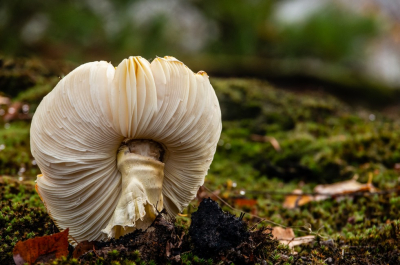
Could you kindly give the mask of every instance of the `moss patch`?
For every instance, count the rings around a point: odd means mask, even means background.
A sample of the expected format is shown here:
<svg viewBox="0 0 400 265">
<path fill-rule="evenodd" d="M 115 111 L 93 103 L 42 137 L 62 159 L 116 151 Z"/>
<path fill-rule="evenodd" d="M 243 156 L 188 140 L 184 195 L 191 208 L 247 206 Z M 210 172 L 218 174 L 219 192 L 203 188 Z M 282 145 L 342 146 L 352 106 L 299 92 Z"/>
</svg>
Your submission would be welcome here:
<svg viewBox="0 0 400 265">
<path fill-rule="evenodd" d="M 0 264 L 13 264 L 12 253 L 12 249 L 18 241 L 54 233 L 59 230 L 54 225 L 44 208 L 39 197 L 34 190 L 32 184 L 23 184 L 10 178 L 0 177 L 0 251 Z"/>
<path fill-rule="evenodd" d="M 400 156 L 400 117 L 349 105 L 326 93 L 315 91 L 287 91 L 272 86 L 266 82 L 246 79 L 226 79 L 210 78 L 219 99 L 223 116 L 223 130 L 216 154 L 205 183 L 210 189 L 219 191 L 220 196 L 241 210 L 251 212 L 279 224 L 296 228 L 296 236 L 306 235 L 309 228 L 320 236 L 315 243 L 294 248 L 300 255 L 294 255 L 285 247 L 281 245 L 262 249 L 270 254 L 265 256 L 267 264 L 329 264 L 380 263 L 397 264 L 399 255 L 399 221 L 398 210 L 400 206 L 399 180 Z M 0 175 L 11 175 L 14 179 L 2 178 L 0 182 L 1 193 L 0 234 L 0 264 L 7 264 L 11 261 L 11 251 L 16 241 L 52 233 L 56 231 L 31 183 L 19 183 L 15 178 L 34 179 L 39 172 L 29 149 L 29 121 L 15 120 L 7 122 L 0 115 Z M 3 59 L 1 63 L 0 86 L 7 85 L 7 90 L 2 91 L 2 96 L 10 96 L 13 102 L 19 101 L 29 105 L 31 115 L 44 95 L 72 68 L 64 63 L 46 62 L 34 59 Z M 263 193 L 267 191 L 291 192 L 295 187 L 310 193 L 317 184 L 330 183 L 351 178 L 356 175 L 364 184 L 372 174 L 373 185 L 383 192 L 370 195 L 360 195 L 311 203 L 291 210 L 282 207 L 284 195 Z M 136 256 L 129 258 L 118 253 L 112 253 L 105 258 L 91 257 L 85 264 L 153 264 Z M 182 264 L 211 264 L 217 262 L 199 258 L 187 246 L 187 251 L 181 255 Z M 185 212 L 189 216 L 178 217 L 175 224 L 186 233 L 190 224 L 190 214 L 195 211 L 198 203 L 194 201 Z M 256 200 L 256 206 L 236 206 L 234 198 L 242 196 Z M 66 258 L 54 262 L 58 264 L 77 264 L 77 260 Z M 261 220 L 246 214 L 243 218 L 253 225 Z M 258 228 L 265 227 L 268 222 L 259 222 Z M 222 206 L 223 210 L 230 211 L 228 207 Z M 271 142 L 274 138 L 279 146 Z"/>
</svg>

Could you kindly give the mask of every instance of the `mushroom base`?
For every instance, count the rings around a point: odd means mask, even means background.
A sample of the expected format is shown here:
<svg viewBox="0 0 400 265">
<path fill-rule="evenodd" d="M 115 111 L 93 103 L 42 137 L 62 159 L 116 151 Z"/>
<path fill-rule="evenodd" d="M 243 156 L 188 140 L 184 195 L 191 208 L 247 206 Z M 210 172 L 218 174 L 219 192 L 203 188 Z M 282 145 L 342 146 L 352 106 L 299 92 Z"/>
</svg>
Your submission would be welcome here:
<svg viewBox="0 0 400 265">
<path fill-rule="evenodd" d="M 163 204 L 162 187 L 164 175 L 164 163 L 156 160 L 159 153 L 158 146 L 155 142 L 137 140 L 132 143 L 121 147 L 117 157 L 117 165 L 121 174 L 122 182 L 122 190 L 120 198 L 116 208 L 106 228 L 101 231 L 111 237 L 119 237 L 132 232 L 136 229 L 147 229 L 154 220 L 157 215 L 163 208 Z"/>
</svg>

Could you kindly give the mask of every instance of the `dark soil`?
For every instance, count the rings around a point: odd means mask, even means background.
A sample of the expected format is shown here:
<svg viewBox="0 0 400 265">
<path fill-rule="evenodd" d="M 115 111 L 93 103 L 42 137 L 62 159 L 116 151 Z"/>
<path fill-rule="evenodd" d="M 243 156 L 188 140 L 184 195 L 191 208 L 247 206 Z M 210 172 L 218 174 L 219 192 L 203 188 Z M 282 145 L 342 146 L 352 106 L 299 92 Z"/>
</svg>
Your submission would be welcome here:
<svg viewBox="0 0 400 265">
<path fill-rule="evenodd" d="M 237 217 L 231 214 L 223 212 L 217 203 L 210 199 L 206 199 L 201 202 L 197 212 L 192 215 L 192 224 L 189 230 L 190 237 L 186 236 L 184 231 L 173 224 L 164 219 L 162 214 L 159 214 L 153 224 L 145 231 L 138 230 L 123 237 L 106 242 L 81 243 L 74 252 L 74 256 L 78 257 L 85 249 L 90 251 L 79 257 L 81 263 L 90 262 L 100 258 L 106 262 L 129 259 L 130 260 L 140 259 L 147 262 L 152 261 L 158 264 L 183 264 L 181 254 L 191 252 L 198 256 L 201 264 L 213 263 L 213 261 L 223 261 L 223 264 L 256 264 L 268 258 L 268 254 L 279 246 L 278 240 L 273 240 L 270 229 L 265 228 L 252 232 L 248 231 L 247 224 Z"/>
<path fill-rule="evenodd" d="M 268 256 L 277 248 L 279 244 L 277 240 L 272 239 L 271 228 L 264 228 L 250 232 L 246 222 L 242 221 L 242 216 L 238 217 L 229 213 L 223 212 L 218 203 L 209 198 L 203 200 L 200 204 L 197 211 L 192 214 L 192 221 L 189 229 L 189 233 L 193 247 L 193 253 L 202 258 L 211 258 L 217 261 L 223 260 L 225 264 L 253 264 L 260 263 L 264 260 L 268 260 Z"/>
<path fill-rule="evenodd" d="M 249 233 L 247 230 L 247 225 L 239 218 L 229 213 L 223 212 L 218 204 L 210 198 L 203 200 L 200 204 L 197 211 L 192 214 L 192 221 L 189 232 L 194 248 L 194 253 L 200 257 L 205 258 L 209 258 L 214 256 L 220 252 L 234 248 L 249 238 Z"/>
<path fill-rule="evenodd" d="M 91 251 L 80 258 L 83 260 L 91 260 L 93 257 L 93 253 L 98 257 L 102 257 L 106 259 L 111 255 L 113 250 L 115 255 L 117 253 L 123 258 L 127 258 L 132 259 L 132 255 L 137 256 L 134 251 L 139 251 L 141 259 L 147 261 L 153 260 L 159 264 L 163 264 L 170 260 L 173 263 L 180 262 L 180 255 L 182 246 L 183 238 L 185 234 L 182 230 L 178 228 L 163 218 L 163 214 L 160 213 L 150 227 L 146 231 L 138 230 L 122 237 L 105 242 L 93 242 L 93 249 L 96 251 Z"/>
</svg>

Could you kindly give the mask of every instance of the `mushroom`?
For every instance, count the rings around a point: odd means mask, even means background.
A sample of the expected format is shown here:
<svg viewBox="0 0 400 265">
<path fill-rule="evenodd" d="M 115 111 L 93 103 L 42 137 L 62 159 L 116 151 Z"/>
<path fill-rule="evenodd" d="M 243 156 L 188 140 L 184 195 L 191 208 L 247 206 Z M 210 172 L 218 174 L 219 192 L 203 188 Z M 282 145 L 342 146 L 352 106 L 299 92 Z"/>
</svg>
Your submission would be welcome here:
<svg viewBox="0 0 400 265">
<path fill-rule="evenodd" d="M 221 114 L 218 100 L 205 72 L 201 71 L 196 74 L 174 57 L 155 58 L 151 63 L 140 57 L 131 57 L 123 60 L 116 68 L 104 61 L 87 63 L 78 67 L 61 80 L 53 90 L 42 100 L 33 117 L 31 128 L 31 147 L 32 153 L 42 173 L 37 179 L 36 188 L 52 219 L 61 230 L 69 228 L 71 238 L 77 242 L 98 240 L 125 235 L 137 229 L 145 229 L 151 224 L 158 212 L 165 208 L 169 216 L 174 216 L 183 210 L 195 196 L 205 177 L 213 158 L 221 131 Z"/>
</svg>

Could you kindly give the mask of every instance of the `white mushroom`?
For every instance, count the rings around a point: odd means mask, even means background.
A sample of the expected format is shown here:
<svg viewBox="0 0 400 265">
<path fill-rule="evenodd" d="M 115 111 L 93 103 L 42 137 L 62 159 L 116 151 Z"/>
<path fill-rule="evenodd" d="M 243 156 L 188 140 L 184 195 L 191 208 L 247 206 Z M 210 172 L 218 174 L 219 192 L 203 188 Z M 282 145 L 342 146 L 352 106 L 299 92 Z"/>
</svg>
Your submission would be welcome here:
<svg viewBox="0 0 400 265">
<path fill-rule="evenodd" d="M 104 239 L 108 237 L 118 237 L 139 228 L 144 229 L 150 225 L 158 212 L 165 208 L 170 216 L 174 216 L 189 204 L 202 184 L 212 161 L 221 130 L 221 115 L 218 100 L 205 72 L 194 73 L 182 63 L 173 57 L 157 58 L 151 63 L 139 56 L 123 60 L 116 69 L 109 63 L 103 61 L 84 64 L 77 68 L 60 81 L 54 89 L 42 100 L 32 120 L 31 133 L 31 151 L 43 174 L 37 177 L 37 190 L 56 225 L 61 229 L 69 228 L 70 234 L 77 242 Z"/>
</svg>

